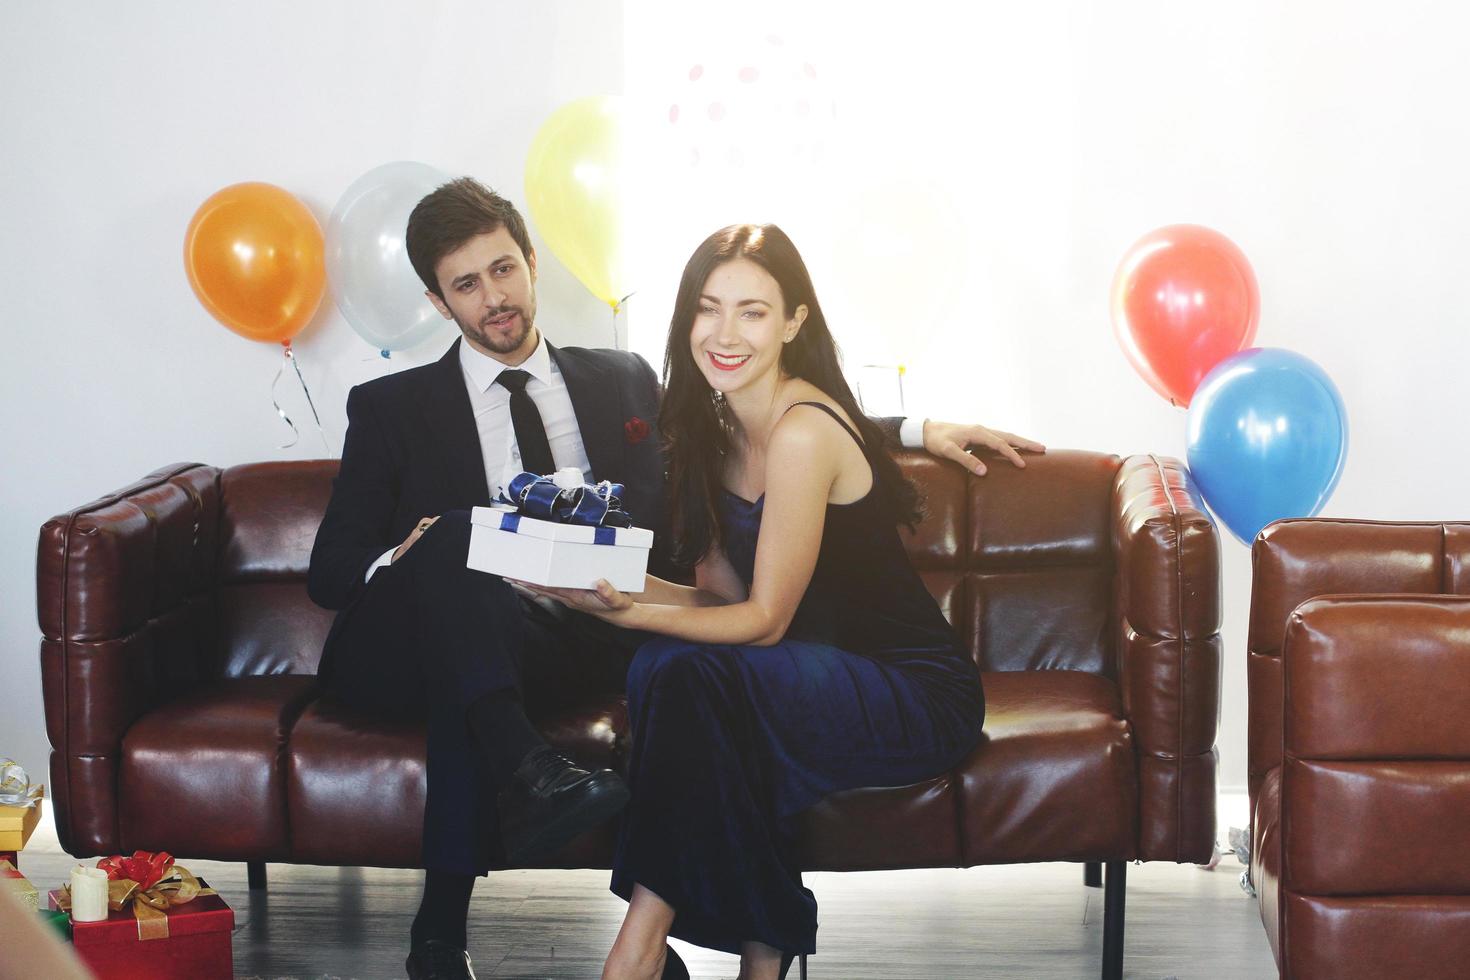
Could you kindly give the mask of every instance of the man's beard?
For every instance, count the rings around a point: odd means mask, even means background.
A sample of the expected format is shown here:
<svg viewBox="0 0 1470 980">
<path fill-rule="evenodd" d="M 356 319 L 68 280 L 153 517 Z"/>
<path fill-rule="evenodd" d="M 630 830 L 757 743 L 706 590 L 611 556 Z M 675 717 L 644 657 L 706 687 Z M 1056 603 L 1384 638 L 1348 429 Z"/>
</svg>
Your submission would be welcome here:
<svg viewBox="0 0 1470 980">
<path fill-rule="evenodd" d="M 506 306 L 494 310 L 482 317 L 472 325 L 456 316 L 456 321 L 463 333 L 485 349 L 500 354 L 508 354 L 518 350 L 525 341 L 531 330 L 534 312 L 530 316 L 522 307 Z M 516 312 L 519 329 L 509 334 L 502 334 L 491 330 L 488 325 L 489 321 L 510 312 Z"/>
</svg>

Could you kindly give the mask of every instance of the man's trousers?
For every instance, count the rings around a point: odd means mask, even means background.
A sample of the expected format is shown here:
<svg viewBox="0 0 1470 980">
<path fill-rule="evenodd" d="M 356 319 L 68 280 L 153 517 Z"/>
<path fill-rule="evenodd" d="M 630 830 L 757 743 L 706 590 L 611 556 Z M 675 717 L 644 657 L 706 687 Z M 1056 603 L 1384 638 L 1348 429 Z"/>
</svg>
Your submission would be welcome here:
<svg viewBox="0 0 1470 980">
<path fill-rule="evenodd" d="M 427 870 L 481 875 L 503 860 L 495 801 L 500 787 L 473 741 L 466 720 L 467 709 L 487 695 L 510 688 L 519 693 L 530 718 L 624 690 L 627 665 L 643 636 L 614 628 L 594 618 L 543 605 L 518 595 L 502 578 L 466 568 L 470 527 L 468 511 L 446 512 L 397 562 L 376 571 L 355 603 L 339 615 L 323 659 L 331 665 L 325 682 L 329 699 L 389 717 L 424 717 L 428 723 L 427 790 L 422 857 Z"/>
</svg>

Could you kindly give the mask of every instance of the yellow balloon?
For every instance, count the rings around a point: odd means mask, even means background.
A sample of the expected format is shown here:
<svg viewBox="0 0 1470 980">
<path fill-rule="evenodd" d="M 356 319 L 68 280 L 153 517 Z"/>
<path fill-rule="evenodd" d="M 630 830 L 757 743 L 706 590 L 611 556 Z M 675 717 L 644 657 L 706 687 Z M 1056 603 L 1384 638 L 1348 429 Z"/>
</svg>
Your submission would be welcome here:
<svg viewBox="0 0 1470 980">
<path fill-rule="evenodd" d="M 621 234 L 622 197 L 625 191 L 622 141 L 626 130 L 623 100 L 616 96 L 594 96 L 572 101 L 553 112 L 534 137 L 526 162 L 525 190 L 531 216 L 543 240 L 558 258 L 592 293 L 616 310 L 627 294 Z"/>
</svg>

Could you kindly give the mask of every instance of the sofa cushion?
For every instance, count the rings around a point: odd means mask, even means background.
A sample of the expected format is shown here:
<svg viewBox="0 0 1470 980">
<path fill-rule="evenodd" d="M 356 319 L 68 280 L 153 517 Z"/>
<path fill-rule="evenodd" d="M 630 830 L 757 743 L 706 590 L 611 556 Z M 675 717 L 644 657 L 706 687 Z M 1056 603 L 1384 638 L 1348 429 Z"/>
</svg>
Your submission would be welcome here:
<svg viewBox="0 0 1470 980">
<path fill-rule="evenodd" d="M 426 794 L 426 726 L 421 720 L 387 721 L 372 713 L 319 700 L 305 710 L 291 733 L 288 795 L 292 837 L 292 859 L 296 862 L 387 867 L 420 867 L 422 828 Z M 549 743 L 584 765 L 622 769 L 627 707 L 620 697 L 537 719 L 537 725 Z M 613 836 L 611 824 L 580 838 L 542 864 L 548 867 L 606 867 L 610 861 Z"/>
<path fill-rule="evenodd" d="M 982 672 L 1039 672 L 1045 677 L 1061 671 L 1083 671 L 1099 675 L 1114 675 L 1112 587 L 1112 571 L 1102 566 L 1070 566 L 965 574 L 964 597 L 969 606 L 958 622 L 966 623 L 968 644 Z"/>
<path fill-rule="evenodd" d="M 801 815 L 798 848 L 800 866 L 808 870 L 873 870 L 956 866 L 959 854 L 955 778 L 949 772 L 932 779 L 905 787 L 855 789 L 834 794 Z"/>
<path fill-rule="evenodd" d="M 801 830 L 802 867 L 815 870 L 865 870 L 1063 860 L 1107 860 L 1132 858 L 1136 851 L 1136 772 L 1131 734 L 1122 714 L 1116 685 L 1103 678 L 1076 670 L 981 674 L 988 707 L 982 740 L 958 770 L 908 787 L 867 788 L 835 794 L 806 813 Z"/>
<path fill-rule="evenodd" d="M 1282 896 L 1284 936 L 1288 937 L 1282 965 L 1282 976 L 1297 978 L 1330 978 L 1334 980 L 1381 980 L 1385 978 L 1446 978 L 1467 975 L 1467 962 L 1470 958 L 1470 897 L 1453 895 L 1378 895 L 1322 897 L 1288 892 Z"/>
<path fill-rule="evenodd" d="M 289 750 L 288 791 L 292 858 L 295 862 L 388 867 L 413 867 L 421 865 L 421 840 L 425 798 L 426 725 L 418 720 L 386 720 L 372 713 L 318 700 L 305 710 L 292 731 Z"/>
<path fill-rule="evenodd" d="M 987 571 L 1017 571 L 1047 567 L 1110 566 L 1112 559 L 1110 542 L 1112 485 L 1122 463 L 1118 456 L 1084 451 L 1051 449 L 1044 455 L 1027 456 L 1025 470 L 1002 462 L 990 464 L 985 478 L 971 481 L 968 488 L 968 543 L 972 566 Z"/>
<path fill-rule="evenodd" d="M 1137 774 L 1132 734 L 1122 713 L 1117 685 L 1105 678 L 1079 671 L 1031 671 L 981 674 L 987 703 L 984 737 L 958 770 L 961 865 L 1035 862 L 1133 859 L 1137 850 Z"/>
<path fill-rule="evenodd" d="M 799 860 L 807 870 L 865 870 L 1061 860 L 1131 859 L 1136 851 L 1136 775 L 1131 738 L 1113 682 L 1079 671 L 983 674 L 987 703 L 985 736 L 960 769 L 911 786 L 858 789 L 832 795 L 804 815 L 799 830 Z M 346 708 L 315 703 L 305 711 L 292 733 L 289 793 L 294 859 L 301 862 L 399 867 L 418 866 L 424 802 L 424 729 L 420 722 L 392 725 Z M 551 743 L 584 763 L 622 768 L 627 734 L 625 704 L 620 698 L 537 721 Z M 610 824 L 574 842 L 542 864 L 549 867 L 607 867 L 616 825 Z"/>
<path fill-rule="evenodd" d="M 223 586 L 217 590 L 215 603 L 220 649 L 214 674 L 235 677 L 263 674 L 315 674 L 335 614 L 312 603 L 307 595 L 304 582 L 256 582 L 248 584 Z"/>
<path fill-rule="evenodd" d="M 315 537 L 328 501 L 338 464 L 335 460 L 277 461 L 236 465 L 222 471 L 220 478 L 221 511 L 218 568 L 219 581 L 225 583 L 301 581 L 305 578 Z"/>
<path fill-rule="evenodd" d="M 284 753 L 288 731 L 316 690 L 316 677 L 279 675 L 235 678 L 214 682 L 149 713 L 132 726 L 123 739 L 119 781 L 119 824 L 121 851 L 165 849 L 182 856 L 222 860 L 283 860 L 288 858 Z"/>
</svg>

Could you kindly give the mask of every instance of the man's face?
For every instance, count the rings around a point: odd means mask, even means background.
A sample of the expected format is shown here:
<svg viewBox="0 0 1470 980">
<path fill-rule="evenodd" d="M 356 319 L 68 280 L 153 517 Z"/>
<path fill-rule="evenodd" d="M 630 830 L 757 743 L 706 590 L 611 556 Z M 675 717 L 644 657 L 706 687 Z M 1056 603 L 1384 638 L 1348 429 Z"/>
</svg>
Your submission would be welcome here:
<svg viewBox="0 0 1470 980">
<path fill-rule="evenodd" d="M 539 338 L 534 326 L 536 308 L 535 289 L 535 255 L 524 256 L 505 227 L 475 237 L 439 260 L 434 271 L 444 299 L 429 291 L 428 297 L 443 316 L 456 322 L 468 343 L 481 352 L 508 364 L 519 364 L 534 350 Z"/>
</svg>

